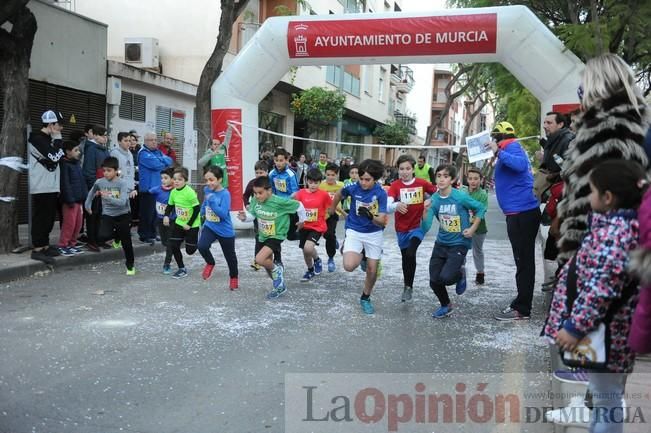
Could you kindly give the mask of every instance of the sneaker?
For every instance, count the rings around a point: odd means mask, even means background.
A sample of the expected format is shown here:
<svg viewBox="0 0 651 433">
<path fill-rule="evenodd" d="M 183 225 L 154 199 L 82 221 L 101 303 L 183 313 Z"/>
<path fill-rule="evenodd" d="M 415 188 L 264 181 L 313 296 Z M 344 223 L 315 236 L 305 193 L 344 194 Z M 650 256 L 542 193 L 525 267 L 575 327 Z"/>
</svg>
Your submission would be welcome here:
<svg viewBox="0 0 651 433">
<path fill-rule="evenodd" d="M 50 246 L 49 246 L 42 250 L 48 257 L 56 257 L 61 255 L 57 248 L 54 248 Z"/>
<path fill-rule="evenodd" d="M 360 304 L 362 311 L 366 314 L 374 314 L 374 308 L 372 304 L 370 299 L 360 299 Z"/>
<path fill-rule="evenodd" d="M 254 271 L 258 271 L 260 268 L 260 267 L 255 261 L 254 259 L 250 266 Z"/>
<path fill-rule="evenodd" d="M 560 370 L 556 370 L 553 374 L 554 378 L 561 382 L 573 384 L 583 384 L 587 385 L 589 381 L 587 371 L 579 368 L 574 370 L 566 370 L 564 369 Z"/>
<path fill-rule="evenodd" d="M 180 279 L 188 276 L 188 272 L 187 272 L 186 268 L 180 268 L 171 276 L 176 279 Z"/>
<path fill-rule="evenodd" d="M 507 322 L 519 320 L 529 320 L 530 316 L 522 314 L 516 310 L 515 310 L 510 307 L 507 307 L 494 315 L 494 318 L 499 321 L 507 321 Z"/>
<path fill-rule="evenodd" d="M 329 258 L 328 261 L 328 272 L 335 272 L 336 268 L 336 266 L 333 258 Z"/>
<path fill-rule="evenodd" d="M 229 283 L 229 288 L 231 291 L 235 290 L 239 288 L 239 282 L 238 277 L 231 277 Z"/>
<path fill-rule="evenodd" d="M 591 410 L 585 405 L 583 396 L 571 396 L 569 406 L 552 410 L 546 412 L 545 417 L 545 422 L 551 422 L 555 424 L 564 425 L 589 424 L 591 419 Z"/>
<path fill-rule="evenodd" d="M 322 261 L 320 258 L 318 258 L 314 260 L 314 275 L 319 275 L 321 274 L 323 270 Z"/>
<path fill-rule="evenodd" d="M 134 267 L 130 269 L 127 268 L 126 273 L 127 276 L 134 276 L 136 273 L 135 267 Z"/>
<path fill-rule="evenodd" d="M 448 306 L 443 306 L 439 307 L 436 311 L 432 313 L 432 317 L 438 319 L 443 318 L 448 316 L 452 314 L 452 309 L 451 305 L 446 305 Z"/>
<path fill-rule="evenodd" d="M 72 253 L 76 255 L 78 254 L 82 254 L 84 251 L 79 248 L 78 248 L 75 246 L 71 247 L 68 247 L 68 250 L 72 252 Z"/>
<path fill-rule="evenodd" d="M 97 244 L 89 242 L 86 246 L 87 250 L 93 252 L 100 252 L 100 249 Z"/>
<path fill-rule="evenodd" d="M 69 250 L 71 249 L 64 247 L 58 247 L 57 250 L 61 256 L 73 256 L 74 254 L 75 253 Z"/>
<path fill-rule="evenodd" d="M 214 265 L 206 264 L 203 270 L 202 274 L 202 278 L 205 280 L 209 279 L 213 271 L 214 267 Z"/>
<path fill-rule="evenodd" d="M 119 249 L 123 246 L 122 245 L 121 241 L 117 241 L 113 240 L 111 246 L 115 249 Z"/>
<path fill-rule="evenodd" d="M 272 271 L 272 277 L 273 285 L 274 289 L 278 289 L 279 287 L 284 286 L 284 276 L 283 269 L 280 265 L 276 264 Z"/>
<path fill-rule="evenodd" d="M 42 250 L 38 251 L 32 251 L 31 254 L 31 259 L 34 260 L 40 261 L 48 265 L 54 265 L 55 262 L 53 258 L 46 255 L 46 253 Z"/>
<path fill-rule="evenodd" d="M 483 273 L 477 273 L 476 276 L 475 283 L 479 285 L 481 285 L 485 284 L 485 274 Z"/>
<path fill-rule="evenodd" d="M 275 299 L 281 296 L 285 293 L 287 289 L 284 283 L 283 284 L 274 289 L 267 294 L 266 298 L 272 300 L 270 299 Z"/>
<path fill-rule="evenodd" d="M 163 268 L 163 273 L 164 275 L 168 275 L 172 274 L 171 266 L 169 265 L 164 265 Z"/>
<path fill-rule="evenodd" d="M 457 295 L 461 295 L 466 291 L 467 285 L 466 274 L 465 267 L 461 266 L 461 278 L 457 283 L 455 289 Z"/>
<path fill-rule="evenodd" d="M 413 288 L 411 287 L 405 286 L 403 290 L 402 296 L 401 299 L 402 302 L 410 301 L 412 300 Z"/>
<path fill-rule="evenodd" d="M 308 282 L 314 278 L 315 274 L 313 271 L 311 271 L 307 270 L 301 279 L 302 282 Z"/>
</svg>

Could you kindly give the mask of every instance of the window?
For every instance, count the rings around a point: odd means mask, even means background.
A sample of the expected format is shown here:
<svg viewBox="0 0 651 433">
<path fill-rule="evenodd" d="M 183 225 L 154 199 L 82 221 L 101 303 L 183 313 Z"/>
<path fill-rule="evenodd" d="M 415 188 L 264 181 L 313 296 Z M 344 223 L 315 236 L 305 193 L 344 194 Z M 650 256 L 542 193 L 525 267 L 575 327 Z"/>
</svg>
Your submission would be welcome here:
<svg viewBox="0 0 651 433">
<path fill-rule="evenodd" d="M 260 128 L 280 133 L 284 133 L 285 117 L 279 114 L 267 111 L 259 110 L 259 126 Z M 273 151 L 278 147 L 283 147 L 283 137 L 259 131 L 259 153 L 261 154 L 265 151 Z"/>
<path fill-rule="evenodd" d="M 139 122 L 145 122 L 146 104 L 146 96 L 123 91 L 121 95 L 121 99 L 119 109 L 119 118 Z"/>
<path fill-rule="evenodd" d="M 170 132 L 174 137 L 174 143 L 172 147 L 176 151 L 177 157 L 177 162 L 182 165 L 185 128 L 185 119 L 186 115 L 184 111 L 174 109 L 166 107 L 158 106 L 156 108 L 156 121 L 155 130 L 156 134 L 160 139 L 164 133 Z"/>
<path fill-rule="evenodd" d="M 384 103 L 385 79 L 387 71 L 384 67 L 380 67 L 380 75 L 378 83 L 378 100 Z"/>
<path fill-rule="evenodd" d="M 360 97 L 360 90 L 359 67 L 356 67 L 355 71 L 351 70 L 350 72 L 344 69 L 343 76 L 343 84 L 341 84 L 341 80 L 342 66 L 338 66 L 329 65 L 326 70 L 326 81 L 338 88 L 342 85 L 342 90 L 355 96 Z"/>
<path fill-rule="evenodd" d="M 365 92 L 367 95 L 372 96 L 373 92 L 374 78 L 374 67 L 370 65 L 366 65 L 368 66 L 364 66 L 364 74 Z"/>
</svg>

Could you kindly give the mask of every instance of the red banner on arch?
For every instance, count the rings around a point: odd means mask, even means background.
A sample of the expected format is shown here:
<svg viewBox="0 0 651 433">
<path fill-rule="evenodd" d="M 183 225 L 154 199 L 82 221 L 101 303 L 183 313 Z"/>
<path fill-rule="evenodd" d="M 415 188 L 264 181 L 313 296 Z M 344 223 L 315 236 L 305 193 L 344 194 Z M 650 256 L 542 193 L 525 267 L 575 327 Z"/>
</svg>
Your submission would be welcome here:
<svg viewBox="0 0 651 433">
<path fill-rule="evenodd" d="M 289 21 L 288 26 L 288 48 L 290 58 L 318 58 L 429 55 L 495 53 L 497 44 L 497 13 L 467 15 L 396 18 L 314 21 Z"/>
<path fill-rule="evenodd" d="M 231 211 L 238 211 L 244 209 L 243 199 L 242 156 L 242 139 L 239 134 L 232 133 L 228 144 L 226 161 L 227 165 L 228 181 L 228 186 L 231 196 Z M 228 127 L 228 121 L 232 121 L 241 122 L 242 116 L 242 109 L 213 109 L 211 112 L 211 122 L 213 138 L 217 138 L 223 142 L 226 138 Z"/>
</svg>

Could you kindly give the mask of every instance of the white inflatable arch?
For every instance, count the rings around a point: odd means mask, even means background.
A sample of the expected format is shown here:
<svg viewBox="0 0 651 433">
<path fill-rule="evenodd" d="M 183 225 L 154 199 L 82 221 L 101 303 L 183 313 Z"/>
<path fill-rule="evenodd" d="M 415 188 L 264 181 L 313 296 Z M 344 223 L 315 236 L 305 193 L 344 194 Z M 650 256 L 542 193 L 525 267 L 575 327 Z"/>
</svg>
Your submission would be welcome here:
<svg viewBox="0 0 651 433">
<path fill-rule="evenodd" d="M 266 20 L 254 36 L 211 87 L 212 137 L 224 136 L 229 121 L 240 122 L 245 125 L 258 125 L 258 105 L 292 66 L 360 64 L 487 62 L 500 62 L 540 100 L 542 112 L 578 103 L 577 90 L 583 65 L 530 10 L 522 5 L 475 9 L 453 9 L 424 13 L 350 14 L 341 15 L 274 17 Z M 237 128 L 242 134 L 232 134 L 229 144 L 228 172 L 233 211 L 242 209 L 243 183 L 254 176 L 253 166 L 258 157 L 258 134 L 254 128 Z"/>
</svg>

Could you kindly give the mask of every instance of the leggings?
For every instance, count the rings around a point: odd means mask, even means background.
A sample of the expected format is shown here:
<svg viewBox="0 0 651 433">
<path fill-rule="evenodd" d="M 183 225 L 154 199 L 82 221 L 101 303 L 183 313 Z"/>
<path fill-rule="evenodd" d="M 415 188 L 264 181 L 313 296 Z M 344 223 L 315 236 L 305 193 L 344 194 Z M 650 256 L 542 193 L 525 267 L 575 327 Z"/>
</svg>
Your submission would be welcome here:
<svg viewBox="0 0 651 433">
<path fill-rule="evenodd" d="M 191 255 L 197 251 L 197 246 L 199 227 L 191 228 L 187 231 L 177 224 L 174 224 L 169 240 L 174 258 L 179 268 L 184 268 L 183 256 L 181 250 L 181 245 L 185 240 L 186 254 Z"/>
<path fill-rule="evenodd" d="M 229 275 L 232 279 L 238 277 L 238 268 L 237 257 L 235 251 L 235 237 L 222 237 L 213 232 L 210 228 L 204 226 L 201 232 L 198 244 L 198 249 L 200 253 L 205 260 L 207 264 L 215 266 L 215 261 L 210 249 L 211 246 L 216 239 L 220 245 L 229 269 Z"/>
<path fill-rule="evenodd" d="M 329 258 L 333 258 L 336 254 L 337 247 L 336 246 L 337 242 L 336 235 L 336 229 L 339 218 L 339 215 L 333 214 L 326 220 L 327 226 L 327 230 L 324 236 L 326 243 L 326 251 Z"/>
<path fill-rule="evenodd" d="M 175 225 L 173 220 L 170 221 L 170 226 L 165 226 L 161 219 L 158 222 L 158 227 L 159 235 L 161 240 L 161 244 L 166 247 L 166 252 L 164 261 L 164 265 L 170 265 L 173 253 L 172 252 L 171 243 L 169 240 L 173 229 Z"/>
<path fill-rule="evenodd" d="M 416 261 L 416 253 L 421 241 L 418 237 L 412 237 L 409 241 L 409 245 L 407 248 L 401 249 L 402 263 L 403 276 L 404 280 L 404 285 L 407 287 L 413 287 L 414 278 L 417 266 Z"/>
<path fill-rule="evenodd" d="M 121 243 L 123 251 L 125 256 L 127 269 L 132 269 L 134 265 L 134 254 L 131 236 L 131 217 L 130 213 L 116 216 L 101 215 L 98 237 L 97 238 L 99 242 L 105 242 L 111 239 L 118 239 Z"/>
</svg>

